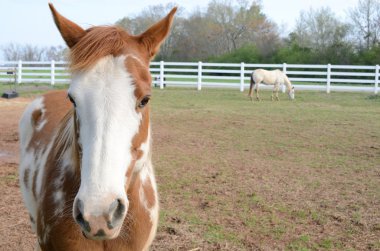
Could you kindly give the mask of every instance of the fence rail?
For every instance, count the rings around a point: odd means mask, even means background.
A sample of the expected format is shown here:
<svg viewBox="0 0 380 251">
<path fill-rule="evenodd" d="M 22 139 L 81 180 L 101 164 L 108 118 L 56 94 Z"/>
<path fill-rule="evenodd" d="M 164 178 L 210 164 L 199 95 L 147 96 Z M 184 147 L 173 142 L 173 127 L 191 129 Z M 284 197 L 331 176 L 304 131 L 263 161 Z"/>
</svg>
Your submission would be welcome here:
<svg viewBox="0 0 380 251">
<path fill-rule="evenodd" d="M 287 74 L 289 78 L 297 89 L 308 90 L 322 90 L 328 93 L 331 91 L 360 91 L 378 93 L 379 89 L 379 65 L 373 66 L 333 65 L 322 65 L 282 64 L 249 64 L 190 62 L 167 62 L 162 61 L 151 63 L 150 70 L 153 77 L 153 85 L 163 88 L 166 86 L 192 86 L 200 90 L 204 87 L 221 87 L 236 88 L 242 91 L 249 87 L 250 76 L 253 70 L 258 68 L 271 69 L 280 69 Z M 18 84 L 25 83 L 47 83 L 53 85 L 57 83 L 69 83 L 70 79 L 70 75 L 67 69 L 67 62 L 9 61 L 4 62 L 0 62 L 0 82 L 14 82 L 15 78 Z M 285 86 L 283 86 L 281 91 L 285 92 Z M 265 88 L 272 88 L 267 86 L 262 85 Z"/>
</svg>

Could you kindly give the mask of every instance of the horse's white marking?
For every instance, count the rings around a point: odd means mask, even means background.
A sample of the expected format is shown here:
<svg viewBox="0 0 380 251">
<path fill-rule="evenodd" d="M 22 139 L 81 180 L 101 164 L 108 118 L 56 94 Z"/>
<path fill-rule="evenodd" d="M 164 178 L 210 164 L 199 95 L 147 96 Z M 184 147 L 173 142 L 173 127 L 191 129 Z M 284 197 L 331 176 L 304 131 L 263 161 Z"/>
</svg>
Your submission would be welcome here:
<svg viewBox="0 0 380 251">
<path fill-rule="evenodd" d="M 60 166 L 61 166 L 59 178 L 58 177 L 57 182 L 62 182 L 64 178 L 68 171 L 70 173 L 75 172 L 75 166 L 72 159 L 72 155 L 73 151 L 72 146 L 69 147 L 65 148 L 66 149 L 62 155 L 60 157 Z M 57 187 L 58 189 L 58 186 Z"/>
<path fill-rule="evenodd" d="M 64 196 L 64 192 L 61 190 L 57 190 L 59 191 L 54 192 L 53 199 L 54 197 L 54 202 L 57 203 L 58 203 L 63 200 Z"/>
<path fill-rule="evenodd" d="M 42 243 L 46 243 L 46 242 L 51 230 L 51 228 L 48 224 L 44 229 L 43 234 Z"/>
<path fill-rule="evenodd" d="M 143 250 L 148 250 L 149 245 L 153 240 L 157 230 L 159 206 L 158 202 L 157 187 L 156 181 L 155 179 L 153 167 L 150 159 L 151 137 L 151 132 L 149 127 L 147 141 L 142 144 L 140 148 L 143 152 L 143 156 L 136 164 L 135 170 L 138 170 L 141 181 L 141 185 L 139 189 L 140 201 L 144 208 L 148 211 L 152 225 L 151 231 L 149 235 L 147 243 Z M 155 199 L 153 207 L 149 208 L 147 200 L 144 191 L 143 186 L 149 178 L 154 194 Z"/>
<path fill-rule="evenodd" d="M 36 188 L 37 198 L 40 193 L 41 195 L 42 180 L 44 173 L 44 168 L 46 164 L 47 159 L 52 147 L 54 140 L 51 140 L 47 146 L 46 145 L 46 149 L 44 152 L 41 148 L 41 151 L 34 153 L 37 154 L 38 154 L 36 164 L 36 169 L 38 169 L 39 170 L 37 178 Z M 40 153 L 43 152 L 43 154 Z"/>
<path fill-rule="evenodd" d="M 56 216 L 60 215 L 63 211 L 65 203 L 64 197 L 65 195 L 66 194 L 62 191 L 64 190 L 59 190 L 55 192 L 53 196 L 54 200 L 54 201 L 56 205 L 54 213 L 55 217 Z"/>
<path fill-rule="evenodd" d="M 139 188 L 139 196 L 141 204 L 146 208 L 144 209 L 148 209 L 148 204 L 147 200 L 145 196 L 144 187 L 143 189 L 143 184 L 141 184 Z"/>
<path fill-rule="evenodd" d="M 41 131 L 43 127 L 44 127 L 47 122 L 47 119 L 43 117 L 45 117 L 45 115 L 46 109 L 41 109 L 41 119 L 44 119 L 38 123 L 39 124 L 35 126 L 35 130 L 37 131 Z"/>
<path fill-rule="evenodd" d="M 26 188 L 24 182 L 23 184 L 24 177 L 20 177 L 20 184 L 25 204 L 30 214 L 33 218 L 36 223 L 37 219 L 37 201 L 41 196 L 41 192 L 42 181 L 44 173 L 44 169 L 49 152 L 52 146 L 52 142 L 48 144 L 46 152 L 45 150 L 43 155 L 41 150 L 37 151 L 34 149 L 25 152 L 20 162 L 20 173 L 23 174 L 25 169 L 29 167 L 29 175 L 27 183 L 29 188 Z M 34 184 L 34 178 L 36 180 L 35 185 L 36 199 L 33 193 L 33 189 L 32 188 Z M 36 229 L 35 223 L 32 223 L 32 228 L 34 232 Z M 35 174 L 37 177 L 35 178 Z"/>
<path fill-rule="evenodd" d="M 58 172 L 59 174 L 55 180 L 54 183 L 54 188 L 57 190 L 63 189 L 62 188 L 64 180 L 64 177 L 65 173 L 61 170 L 57 170 L 57 174 Z"/>
<path fill-rule="evenodd" d="M 34 128 L 32 122 L 32 115 L 34 111 L 38 110 L 42 110 L 44 107 L 43 101 L 43 97 L 36 98 L 33 102 L 28 105 L 22 116 L 19 124 L 20 142 L 20 146 L 21 154 L 25 153 L 26 149 L 28 146 L 33 135 Z"/>
<path fill-rule="evenodd" d="M 125 67 L 125 56 L 114 57 L 109 55 L 99 61 L 91 70 L 81 73 L 73 74 L 73 80 L 69 92 L 76 102 L 76 110 L 80 127 L 80 141 L 83 147 L 83 153 L 81 165 L 81 183 L 79 191 L 76 197 L 82 200 L 85 208 L 92 210 L 91 215 L 102 215 L 112 201 L 108 201 L 109 196 L 127 201 L 124 185 L 125 181 L 125 174 L 132 160 L 131 147 L 133 137 L 137 134 L 141 119 L 141 114 L 136 111 L 136 98 L 134 94 L 135 88 L 131 77 Z"/>
<path fill-rule="evenodd" d="M 40 196 L 43 176 L 43 169 L 52 145 L 53 139 L 46 147 L 46 149 L 40 148 L 38 149 L 32 148 L 28 150 L 28 147 L 35 130 L 42 129 L 41 124 L 37 125 L 33 125 L 32 116 L 35 111 L 39 110 L 44 111 L 44 99 L 42 97 L 35 100 L 30 104 L 29 104 L 22 117 L 19 124 L 20 140 L 20 145 L 21 155 L 19 173 L 21 174 L 20 181 L 20 185 L 25 204 L 32 218 L 34 219 L 35 223 L 32 223 L 32 227 L 33 231 L 36 231 L 37 212 L 37 201 Z M 26 169 L 29 169 L 29 175 L 27 180 L 28 188 L 24 185 L 24 175 Z M 33 193 L 34 178 L 36 180 L 35 185 L 36 199 Z M 37 175 L 37 177 L 33 176 Z"/>
<path fill-rule="evenodd" d="M 149 172 L 153 172 L 153 168 L 151 166 L 151 161 L 149 160 L 151 156 L 151 129 L 149 126 L 148 130 L 148 133 L 146 142 L 142 143 L 139 149 L 139 150 L 143 152 L 143 153 L 140 159 L 136 161 L 135 167 L 134 170 L 135 173 L 139 173 L 143 184 Z"/>
<path fill-rule="evenodd" d="M 37 218 L 37 203 L 33 195 L 32 189 L 33 183 L 33 178 L 36 168 L 34 164 L 34 156 L 33 152 L 27 152 L 29 153 L 25 153 L 21 159 L 20 164 L 20 171 L 19 173 L 23 176 L 21 177 L 20 178 L 20 185 L 23 196 L 24 202 L 31 216 L 34 220 L 34 224 L 32 221 L 32 228 L 34 232 L 36 231 L 36 227 L 35 222 L 36 222 Z M 25 186 L 24 181 L 25 177 L 23 177 L 26 168 L 29 168 L 29 175 L 27 180 L 28 188 Z"/>
<path fill-rule="evenodd" d="M 141 165 L 139 172 L 140 178 L 143 185 L 145 183 L 147 178 L 150 176 L 149 163 L 143 163 L 145 164 Z"/>
<path fill-rule="evenodd" d="M 153 174 L 152 172 L 150 176 L 151 182 L 151 183 L 155 196 L 155 202 L 153 207 L 149 209 L 148 209 L 152 226 L 146 245 L 143 250 L 148 250 L 148 249 L 156 234 L 158 223 L 158 213 L 159 211 L 158 198 L 156 186 L 156 182 Z M 151 165 L 149 169 L 153 169 Z"/>
</svg>

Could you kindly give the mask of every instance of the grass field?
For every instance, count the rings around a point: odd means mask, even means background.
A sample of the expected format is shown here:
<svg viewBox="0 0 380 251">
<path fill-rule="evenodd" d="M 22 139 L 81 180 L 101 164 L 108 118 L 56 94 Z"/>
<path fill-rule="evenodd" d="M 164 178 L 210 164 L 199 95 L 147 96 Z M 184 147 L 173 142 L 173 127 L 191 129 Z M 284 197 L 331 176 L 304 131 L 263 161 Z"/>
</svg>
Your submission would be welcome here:
<svg viewBox="0 0 380 251">
<path fill-rule="evenodd" d="M 173 248 L 184 242 L 184 247 L 203 247 L 205 251 L 213 247 L 227 250 L 278 249 L 301 250 L 338 249 L 353 250 L 380 249 L 380 105 L 380 98 L 364 94 L 300 92 L 295 102 L 286 101 L 285 94 L 280 102 L 269 102 L 270 92 L 264 92 L 262 96 L 268 99 L 261 102 L 249 102 L 246 96 L 237 91 L 212 89 L 199 92 L 185 89 L 169 89 L 155 92 L 153 102 L 154 158 L 162 202 L 160 232 L 167 232 L 173 235 Z"/>
<path fill-rule="evenodd" d="M 157 250 L 380 250 L 380 97 L 361 93 L 343 93 L 297 92 L 295 102 L 288 101 L 285 94 L 281 94 L 279 103 L 270 101 L 270 92 L 265 91 L 261 93 L 262 102 L 250 102 L 246 95 L 236 90 L 204 89 L 199 92 L 192 89 L 167 88 L 163 90 L 154 89 L 152 103 L 153 157 L 159 189 L 161 209 L 158 233 L 152 249 Z M 23 92 L 27 96 L 32 94 Z"/>
</svg>

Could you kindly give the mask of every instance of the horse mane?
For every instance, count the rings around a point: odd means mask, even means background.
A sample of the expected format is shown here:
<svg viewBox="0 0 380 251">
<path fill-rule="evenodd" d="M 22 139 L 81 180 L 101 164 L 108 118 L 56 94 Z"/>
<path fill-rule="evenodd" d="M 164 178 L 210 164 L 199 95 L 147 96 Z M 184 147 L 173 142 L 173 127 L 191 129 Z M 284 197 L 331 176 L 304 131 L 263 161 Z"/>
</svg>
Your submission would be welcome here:
<svg viewBox="0 0 380 251">
<path fill-rule="evenodd" d="M 126 41 L 122 38 L 129 34 L 121 28 L 116 26 L 96 26 L 86 30 L 86 35 L 82 38 L 78 42 L 72 49 L 70 55 L 70 62 L 71 60 L 70 69 L 73 71 L 83 71 L 88 69 L 96 63 L 99 59 L 108 55 L 113 55 L 115 56 L 121 53 L 125 48 Z"/>
<path fill-rule="evenodd" d="M 284 84 L 288 87 L 286 88 L 290 91 L 292 89 L 292 85 L 291 82 L 285 73 L 281 71 L 284 76 Z"/>
<path fill-rule="evenodd" d="M 67 150 L 71 147 L 71 153 L 73 158 L 74 168 L 75 170 L 79 170 L 80 162 L 80 150 L 77 139 L 76 130 L 77 131 L 75 110 L 71 109 L 63 118 L 60 123 L 57 133 L 53 150 L 54 152 L 54 156 L 57 156 L 57 163 L 61 163 Z"/>
</svg>

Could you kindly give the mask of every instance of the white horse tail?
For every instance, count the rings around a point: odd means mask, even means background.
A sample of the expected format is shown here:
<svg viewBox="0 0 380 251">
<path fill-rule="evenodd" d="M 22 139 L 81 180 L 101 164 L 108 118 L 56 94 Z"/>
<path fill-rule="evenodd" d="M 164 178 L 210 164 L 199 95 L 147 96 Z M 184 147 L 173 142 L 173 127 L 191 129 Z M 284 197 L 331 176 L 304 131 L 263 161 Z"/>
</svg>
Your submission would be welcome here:
<svg viewBox="0 0 380 251">
<path fill-rule="evenodd" d="M 255 71 L 253 71 L 250 77 L 250 83 L 251 85 L 255 83 L 254 78 Z"/>
<path fill-rule="evenodd" d="M 255 71 L 253 71 L 250 77 L 250 88 L 248 96 L 249 96 L 252 102 L 253 88 L 255 84 L 254 77 L 253 78 Z"/>
</svg>

